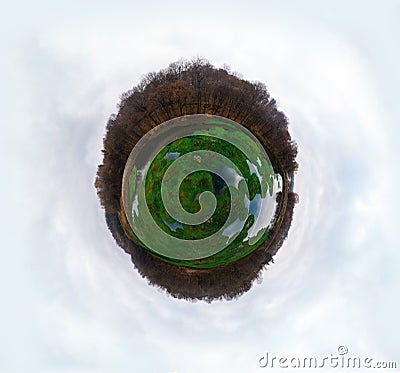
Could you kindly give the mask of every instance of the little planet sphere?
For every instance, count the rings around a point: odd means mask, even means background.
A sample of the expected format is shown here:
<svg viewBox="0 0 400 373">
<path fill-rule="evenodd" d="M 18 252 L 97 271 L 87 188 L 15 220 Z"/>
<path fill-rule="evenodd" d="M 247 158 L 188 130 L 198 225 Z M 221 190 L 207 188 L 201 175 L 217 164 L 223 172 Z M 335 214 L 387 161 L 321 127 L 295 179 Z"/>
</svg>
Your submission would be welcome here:
<svg viewBox="0 0 400 373">
<path fill-rule="evenodd" d="M 193 301 L 201 300 L 209 302 L 219 299 L 233 300 L 249 291 L 255 282 L 260 283 L 264 272 L 287 238 L 298 197 L 294 190 L 294 177 L 297 170 L 297 145 L 290 135 L 288 117 L 278 109 L 276 100 L 271 97 L 264 82 L 248 81 L 231 72 L 227 66 L 215 67 L 207 59 L 196 58 L 191 60 L 180 60 L 157 72 L 150 72 L 135 86 L 122 94 L 117 113 L 111 114 L 106 125 L 102 163 L 98 167 L 95 184 L 100 203 L 104 209 L 106 224 L 117 245 L 128 254 L 134 267 L 147 283 L 160 289 L 173 297 Z"/>
</svg>

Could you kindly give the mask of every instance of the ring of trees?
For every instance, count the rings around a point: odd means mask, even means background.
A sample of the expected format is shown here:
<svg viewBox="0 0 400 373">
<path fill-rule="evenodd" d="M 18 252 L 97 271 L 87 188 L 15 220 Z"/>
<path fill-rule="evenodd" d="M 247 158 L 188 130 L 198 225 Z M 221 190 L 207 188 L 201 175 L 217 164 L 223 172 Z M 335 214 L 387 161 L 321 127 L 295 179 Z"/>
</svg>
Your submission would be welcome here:
<svg viewBox="0 0 400 373">
<path fill-rule="evenodd" d="M 292 220 L 294 206 L 298 201 L 298 195 L 293 192 L 294 174 L 298 167 L 296 160 L 297 148 L 288 131 L 288 121 L 285 115 L 277 109 L 275 100 L 271 98 L 264 84 L 259 82 L 249 82 L 230 72 L 228 68 L 216 68 L 203 58 L 189 61 L 180 61 L 170 64 L 168 68 L 155 73 L 148 73 L 137 86 L 122 95 L 118 113 L 111 115 L 107 123 L 103 154 L 103 164 L 99 165 L 95 185 L 102 206 L 105 210 L 106 223 L 118 245 L 131 256 L 131 260 L 141 275 L 147 279 L 149 283 L 165 290 L 172 296 L 189 300 L 203 300 L 210 302 L 216 299 L 234 299 L 250 289 L 255 280 L 261 280 L 261 270 L 271 262 L 287 236 Z M 268 239 L 253 252 L 236 262 L 209 269 L 192 268 L 170 264 L 153 255 L 135 243 L 128 233 L 129 227 L 121 200 L 122 190 L 122 176 L 127 159 L 138 140 L 151 129 L 166 121 L 177 117 L 192 114 L 209 114 L 222 116 L 233 120 L 249 129 L 259 140 L 264 147 L 276 172 L 282 176 L 283 188 L 277 197 L 278 205 Z"/>
</svg>

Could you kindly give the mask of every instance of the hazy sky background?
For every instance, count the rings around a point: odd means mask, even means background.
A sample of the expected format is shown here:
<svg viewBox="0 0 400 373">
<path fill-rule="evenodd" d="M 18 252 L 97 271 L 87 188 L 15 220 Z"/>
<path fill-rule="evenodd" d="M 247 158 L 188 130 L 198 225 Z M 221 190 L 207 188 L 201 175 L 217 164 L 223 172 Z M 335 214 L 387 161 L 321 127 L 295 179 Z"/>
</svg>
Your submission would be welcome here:
<svg viewBox="0 0 400 373">
<path fill-rule="evenodd" d="M 400 112 L 399 98 L 400 74 L 400 1 L 201 1 L 116 1 L 110 2 L 93 1 L 79 2 L 22 1 L 2 4 L 0 19 L 0 100 L 2 133 L 0 140 L 2 204 L 1 225 L 2 231 L 0 351 L 0 373 L 180 372 L 259 372 L 258 359 L 267 352 L 281 357 L 331 356 L 341 344 L 349 348 L 349 355 L 400 362 L 399 335 L 399 200 L 398 148 Z M 300 197 L 290 233 L 272 266 L 262 274 L 265 280 L 236 301 L 190 303 L 172 298 L 150 286 L 137 273 L 126 254 L 116 246 L 107 229 L 93 185 L 97 166 L 101 161 L 102 138 L 109 114 L 116 112 L 120 94 L 138 83 L 144 73 L 166 67 L 172 60 L 202 56 L 218 67 L 226 63 L 246 79 L 263 81 L 290 121 L 290 129 L 299 146 L 299 168 L 295 188 Z"/>
</svg>

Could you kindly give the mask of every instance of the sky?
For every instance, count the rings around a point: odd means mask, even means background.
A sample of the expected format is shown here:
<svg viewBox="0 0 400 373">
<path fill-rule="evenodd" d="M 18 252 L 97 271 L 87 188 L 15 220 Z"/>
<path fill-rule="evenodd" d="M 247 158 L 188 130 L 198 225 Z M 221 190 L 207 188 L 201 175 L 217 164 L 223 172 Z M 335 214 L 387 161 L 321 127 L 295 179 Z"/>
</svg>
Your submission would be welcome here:
<svg viewBox="0 0 400 373">
<path fill-rule="evenodd" d="M 86 1 L 54 2 L 42 1 L 3 2 L 0 18 L 0 108 L 2 113 L 0 147 L 2 206 L 1 220 L 3 259 L 0 263 L 0 372 L 64 373 L 121 372 L 191 373 L 204 372 L 263 372 L 258 360 L 267 354 L 279 357 L 336 356 L 340 345 L 348 349 L 347 356 L 368 357 L 378 361 L 396 361 L 400 371 L 399 326 L 400 301 L 398 295 L 400 282 L 398 232 L 399 183 L 397 150 L 400 114 L 398 98 L 400 55 L 400 0 L 366 1 L 212 1 L 192 2 Z M 138 83 L 144 74 L 163 68 L 175 60 L 203 56 L 216 66 L 228 65 L 246 79 L 262 81 L 290 121 L 290 131 L 299 148 L 299 169 L 294 187 L 300 198 L 288 238 L 259 283 L 237 300 L 208 303 L 178 300 L 147 284 L 138 274 L 126 254 L 112 241 L 93 185 L 97 167 L 102 162 L 102 139 L 109 114 L 116 113 L 120 95 Z M 268 370 L 292 372 L 300 369 L 276 368 Z M 315 371 L 340 371 L 320 368 Z"/>
</svg>

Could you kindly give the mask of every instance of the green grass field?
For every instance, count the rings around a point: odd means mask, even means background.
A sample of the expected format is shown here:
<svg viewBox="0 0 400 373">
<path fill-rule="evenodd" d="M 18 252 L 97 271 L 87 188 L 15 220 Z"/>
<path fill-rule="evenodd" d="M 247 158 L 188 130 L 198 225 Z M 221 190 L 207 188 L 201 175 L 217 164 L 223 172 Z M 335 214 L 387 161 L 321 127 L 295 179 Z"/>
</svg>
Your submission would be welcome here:
<svg viewBox="0 0 400 373">
<path fill-rule="evenodd" d="M 171 217 L 164 206 L 162 199 L 161 186 L 164 175 L 166 171 L 174 161 L 185 154 L 198 150 L 207 150 L 221 154 L 233 162 L 239 170 L 245 180 L 248 190 L 247 199 L 251 201 L 256 195 L 261 193 L 261 186 L 257 175 L 251 171 L 245 154 L 233 144 L 220 138 L 199 134 L 178 139 L 160 150 L 151 163 L 147 172 L 145 182 L 146 202 L 152 217 L 159 227 L 170 235 L 184 240 L 196 240 L 208 237 L 220 230 L 228 218 L 231 207 L 232 198 L 231 193 L 240 193 L 234 188 L 229 189 L 224 180 L 215 173 L 204 170 L 199 170 L 191 173 L 185 177 L 179 187 L 179 201 L 185 211 L 193 214 L 200 210 L 199 195 L 206 191 L 212 192 L 216 199 L 216 208 L 212 216 L 201 224 L 196 225 L 184 224 Z M 178 265 L 200 268 L 209 268 L 230 263 L 242 258 L 257 248 L 268 236 L 268 230 L 264 230 L 255 244 L 251 245 L 246 239 L 249 229 L 254 225 L 254 215 L 249 215 L 246 220 L 240 232 L 230 244 L 221 251 L 209 257 L 195 260 L 181 260 L 164 257 L 148 248 L 155 255 L 164 261 Z M 134 234 L 132 230 L 128 231 L 135 241 L 146 247 Z M 190 242 L 188 241 L 188 248 L 190 251 Z"/>
</svg>

